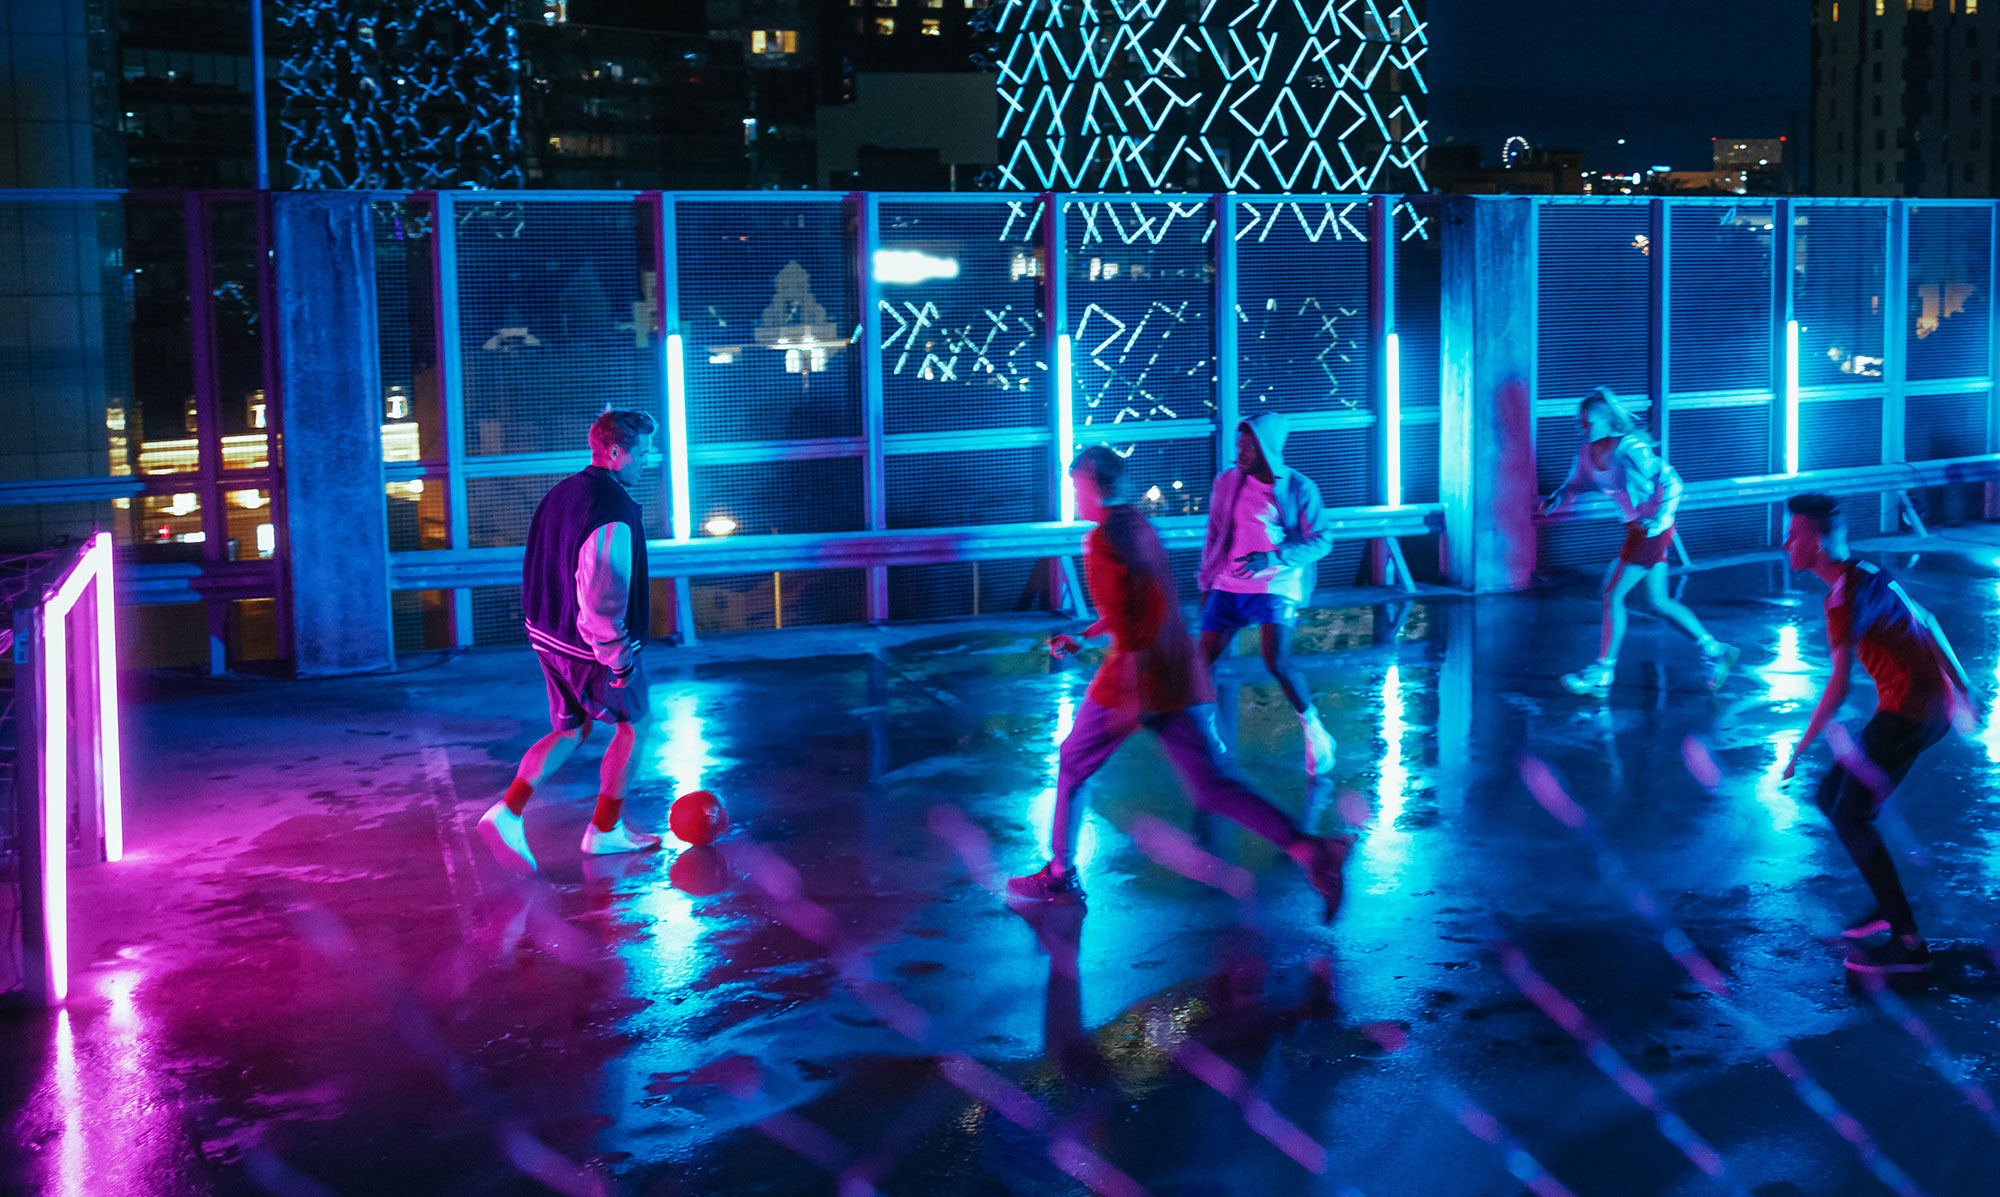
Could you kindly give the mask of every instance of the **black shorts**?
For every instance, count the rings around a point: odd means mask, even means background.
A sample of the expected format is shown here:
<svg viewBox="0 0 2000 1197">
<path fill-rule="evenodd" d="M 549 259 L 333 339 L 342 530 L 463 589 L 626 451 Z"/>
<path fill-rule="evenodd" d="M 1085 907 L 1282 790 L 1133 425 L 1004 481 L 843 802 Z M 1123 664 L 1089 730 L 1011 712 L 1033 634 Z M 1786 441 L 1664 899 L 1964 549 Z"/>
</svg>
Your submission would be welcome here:
<svg viewBox="0 0 2000 1197">
<path fill-rule="evenodd" d="M 594 719 L 615 724 L 641 721 L 649 716 L 649 687 L 642 656 L 634 659 L 634 667 L 623 686 L 613 686 L 610 668 L 599 662 L 535 650 L 544 672 L 552 727 L 559 730 L 577 728 Z"/>
</svg>

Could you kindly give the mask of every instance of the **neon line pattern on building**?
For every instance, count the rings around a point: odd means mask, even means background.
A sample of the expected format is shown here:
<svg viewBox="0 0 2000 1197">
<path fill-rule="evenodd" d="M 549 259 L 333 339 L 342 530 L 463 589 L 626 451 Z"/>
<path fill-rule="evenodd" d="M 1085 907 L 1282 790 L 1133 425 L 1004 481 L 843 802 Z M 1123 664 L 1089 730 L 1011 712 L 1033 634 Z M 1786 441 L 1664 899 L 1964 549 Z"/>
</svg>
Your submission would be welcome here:
<svg viewBox="0 0 2000 1197">
<path fill-rule="evenodd" d="M 1427 32 L 1420 0 L 1201 0 L 1195 20 L 1183 0 L 1009 0 L 996 20 L 1002 190 L 1424 191 Z"/>
</svg>

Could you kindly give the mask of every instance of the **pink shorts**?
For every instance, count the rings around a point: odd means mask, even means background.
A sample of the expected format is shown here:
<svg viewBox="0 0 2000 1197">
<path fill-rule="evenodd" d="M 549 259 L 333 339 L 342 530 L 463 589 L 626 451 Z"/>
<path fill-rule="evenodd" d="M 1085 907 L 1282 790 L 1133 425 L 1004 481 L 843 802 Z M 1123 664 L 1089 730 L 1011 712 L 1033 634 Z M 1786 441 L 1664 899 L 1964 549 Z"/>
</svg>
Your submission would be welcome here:
<svg viewBox="0 0 2000 1197">
<path fill-rule="evenodd" d="M 1634 522 L 1626 524 L 1626 536 L 1619 554 L 1619 561 L 1626 564 L 1649 567 L 1665 563 L 1670 550 L 1674 533 L 1674 526 L 1670 523 L 1654 536 L 1647 536 L 1641 523 Z"/>
</svg>

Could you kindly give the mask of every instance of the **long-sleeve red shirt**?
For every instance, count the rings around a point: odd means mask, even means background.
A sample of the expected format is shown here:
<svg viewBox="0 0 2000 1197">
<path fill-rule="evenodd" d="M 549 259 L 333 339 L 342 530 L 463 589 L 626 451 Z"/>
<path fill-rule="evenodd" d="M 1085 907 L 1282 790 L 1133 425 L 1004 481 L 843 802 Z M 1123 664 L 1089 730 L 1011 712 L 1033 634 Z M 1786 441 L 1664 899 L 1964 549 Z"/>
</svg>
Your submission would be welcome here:
<svg viewBox="0 0 2000 1197">
<path fill-rule="evenodd" d="M 1183 622 L 1176 582 L 1164 547 L 1146 519 L 1128 506 L 1109 507 L 1102 522 L 1085 537 L 1085 570 L 1088 589 L 1112 638 L 1112 647 L 1087 690 L 1087 699 L 1102 706 L 1142 713 L 1164 712 L 1216 701 L 1212 681 Z"/>
</svg>

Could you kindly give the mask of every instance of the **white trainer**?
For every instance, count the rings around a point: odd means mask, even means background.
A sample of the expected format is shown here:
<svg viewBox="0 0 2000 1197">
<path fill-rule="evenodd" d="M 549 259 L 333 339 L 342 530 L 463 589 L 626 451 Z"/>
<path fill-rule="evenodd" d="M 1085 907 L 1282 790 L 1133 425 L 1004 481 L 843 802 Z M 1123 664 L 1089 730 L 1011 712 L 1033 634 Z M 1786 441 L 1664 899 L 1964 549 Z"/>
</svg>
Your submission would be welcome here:
<svg viewBox="0 0 2000 1197">
<path fill-rule="evenodd" d="M 661 836 L 630 830 L 621 818 L 609 831 L 600 831 L 592 824 L 587 824 L 580 843 L 582 853 L 586 855 L 605 855 L 652 850 L 662 843 Z"/>
<path fill-rule="evenodd" d="M 1304 736 L 1306 768 L 1309 775 L 1320 776 L 1332 770 L 1336 755 L 1336 743 L 1321 722 L 1316 710 L 1310 708 L 1299 715 Z"/>
<path fill-rule="evenodd" d="M 536 873 L 537 864 L 527 843 L 523 817 L 508 810 L 504 800 L 495 803 L 482 817 L 478 824 L 478 830 L 500 864 L 511 871 L 524 875 Z"/>
</svg>

